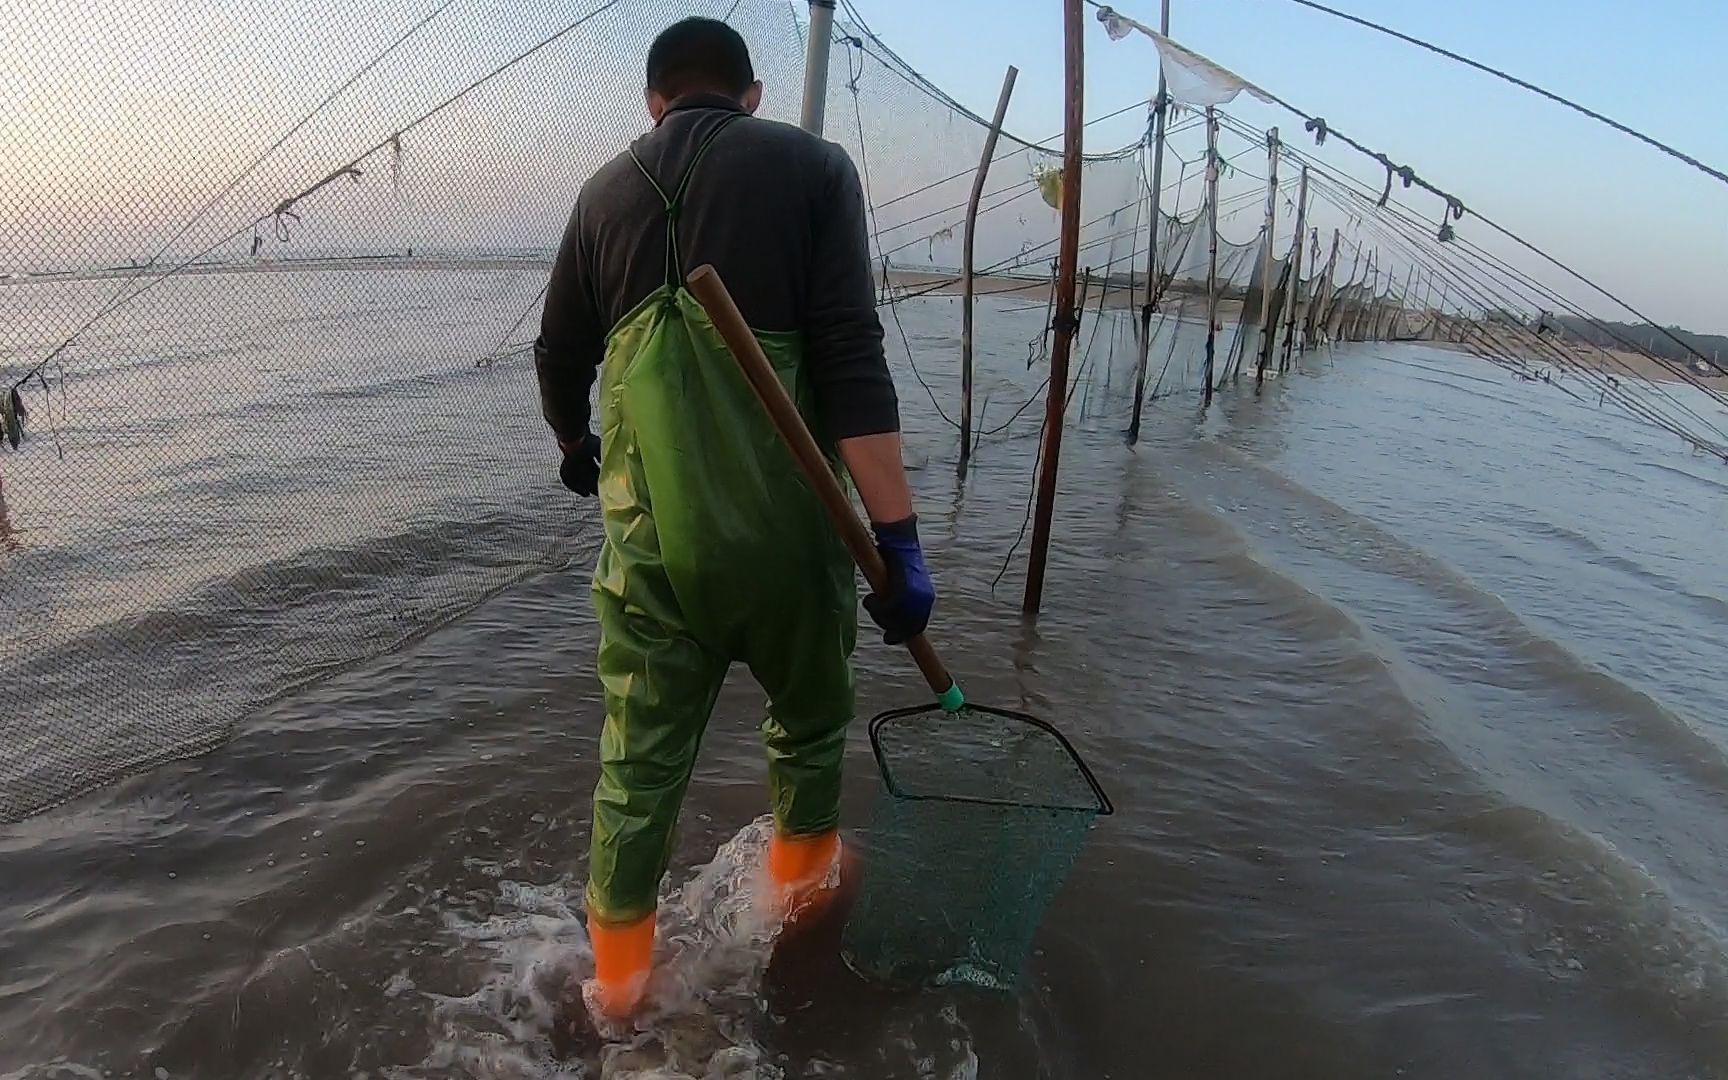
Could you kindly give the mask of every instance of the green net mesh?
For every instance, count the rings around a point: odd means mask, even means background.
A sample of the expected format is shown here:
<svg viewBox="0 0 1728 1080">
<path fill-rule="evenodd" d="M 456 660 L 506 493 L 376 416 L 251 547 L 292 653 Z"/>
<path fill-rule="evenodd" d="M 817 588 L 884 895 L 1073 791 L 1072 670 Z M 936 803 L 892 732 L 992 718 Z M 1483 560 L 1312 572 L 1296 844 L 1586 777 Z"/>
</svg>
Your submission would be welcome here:
<svg viewBox="0 0 1728 1080">
<path fill-rule="evenodd" d="M 847 961 L 863 975 L 885 981 L 959 984 L 1004 990 L 1016 983 L 1045 910 L 1067 878 L 1095 816 L 1111 811 L 1109 802 L 1068 742 L 1048 725 L 1024 715 L 973 707 L 951 715 L 933 707 L 887 713 L 872 723 L 872 741 L 884 782 L 866 835 L 864 882 L 843 939 Z"/>
</svg>

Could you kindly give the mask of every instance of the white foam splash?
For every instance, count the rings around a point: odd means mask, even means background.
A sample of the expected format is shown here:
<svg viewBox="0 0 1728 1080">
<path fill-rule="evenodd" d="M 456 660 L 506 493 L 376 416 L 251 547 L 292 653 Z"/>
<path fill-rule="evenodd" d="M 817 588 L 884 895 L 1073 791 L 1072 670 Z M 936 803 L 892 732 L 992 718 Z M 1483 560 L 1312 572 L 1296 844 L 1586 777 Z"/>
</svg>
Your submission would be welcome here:
<svg viewBox="0 0 1728 1080">
<path fill-rule="evenodd" d="M 580 886 L 569 877 L 546 886 L 500 880 L 497 912 L 479 922 L 447 914 L 448 929 L 465 945 L 481 947 L 490 955 L 475 992 L 459 997 L 433 995 L 438 1033 L 424 1068 L 498 1080 L 782 1080 L 785 1073 L 751 1034 L 763 1015 L 761 988 L 780 922 L 764 902 L 764 857 L 773 828 L 770 816 L 746 824 L 679 888 L 663 890 L 658 911 L 656 960 L 643 1011 L 627 1024 L 600 1024 L 605 1043 L 595 1061 L 558 1060 L 552 1036 L 562 1010 L 570 1008 L 569 989 L 592 970 L 591 953 L 579 907 Z"/>
</svg>

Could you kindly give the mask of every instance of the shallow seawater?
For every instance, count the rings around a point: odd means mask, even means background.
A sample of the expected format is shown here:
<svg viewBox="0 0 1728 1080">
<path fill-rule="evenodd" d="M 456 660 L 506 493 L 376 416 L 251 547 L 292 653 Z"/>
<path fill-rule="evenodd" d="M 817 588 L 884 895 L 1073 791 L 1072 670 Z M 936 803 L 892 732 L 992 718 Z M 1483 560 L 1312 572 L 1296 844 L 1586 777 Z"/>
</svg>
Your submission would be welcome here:
<svg viewBox="0 0 1728 1080">
<path fill-rule="evenodd" d="M 1138 448 L 1123 445 L 1133 351 L 1123 322 L 1089 319 L 1073 402 L 1043 617 L 1022 622 L 1023 530 L 1041 406 L 985 438 L 964 480 L 955 475 L 956 439 L 905 360 L 896 360 L 922 525 L 943 596 L 933 636 L 973 699 L 1037 714 L 1062 726 L 1114 800 L 1049 911 L 1015 993 L 871 986 L 822 951 L 773 968 L 747 901 L 766 805 L 758 691 L 735 676 L 711 721 L 664 890 L 661 1011 L 602 1050 L 560 1030 L 560 994 L 589 961 L 578 912 L 600 713 L 586 585 L 593 530 L 521 440 L 537 438 L 527 369 L 510 365 L 434 383 L 355 379 L 318 422 L 351 434 L 226 473 L 217 436 L 245 416 L 246 382 L 169 462 L 132 463 L 113 496 L 77 519 L 11 457 L 0 585 L 43 599 L 33 615 L 0 622 L 0 672 L 45 625 L 73 643 L 27 684 L 33 701 L 62 705 L 0 722 L 13 770 L 39 752 L 53 770 L 111 766 L 128 777 L 0 830 L 0 1077 L 1006 1077 L 1728 1077 L 1728 677 L 1721 664 L 1728 566 L 1713 556 L 1728 525 L 1728 472 L 1650 428 L 1428 345 L 1368 345 L 1311 352 L 1260 392 L 1244 377 L 1202 414 L 1179 348 Z M 1045 376 L 1025 361 L 1043 311 L 1002 303 L 982 321 L 984 428 L 1005 422 Z M 919 374 L 950 415 L 957 388 L 956 308 L 939 298 L 900 311 Z M 482 423 L 405 469 L 402 416 L 429 407 L 446 431 L 471 379 L 486 379 L 509 440 Z M 861 716 L 925 699 L 904 657 L 871 642 L 858 651 Z M 184 725 L 210 752 L 135 773 L 103 746 L 144 746 L 157 723 Z M 876 770 L 860 724 L 848 748 L 845 821 L 867 833 Z M 264 371 L 244 338 L 190 363 Z M 300 374 L 265 379 L 268 417 L 298 402 Z M 327 514 L 301 526 L 276 505 Z M 171 643 L 128 662 L 139 638 Z M 221 705 L 247 706 L 230 729 Z"/>
</svg>

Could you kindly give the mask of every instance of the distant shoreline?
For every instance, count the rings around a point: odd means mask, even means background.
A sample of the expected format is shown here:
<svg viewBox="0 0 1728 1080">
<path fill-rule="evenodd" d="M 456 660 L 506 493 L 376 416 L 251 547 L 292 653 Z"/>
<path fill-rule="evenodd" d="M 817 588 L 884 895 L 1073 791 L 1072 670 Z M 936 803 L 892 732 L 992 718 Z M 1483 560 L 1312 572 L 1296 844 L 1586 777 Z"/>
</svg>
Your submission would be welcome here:
<svg viewBox="0 0 1728 1080">
<path fill-rule="evenodd" d="M 1419 342 L 1475 356 L 1487 350 L 1526 360 L 1537 378 L 1544 369 L 1559 371 L 1578 366 L 1613 376 L 1665 383 L 1686 382 L 1686 376 L 1671 369 L 1684 366 L 1677 361 L 1664 362 L 1625 349 L 1592 346 L 1573 339 L 1544 338 L 1539 345 L 1531 331 L 1447 317 L 1454 335 L 1470 340 L 1415 339 Z M 554 256 L 549 252 L 513 254 L 388 254 L 200 263 L 172 270 L 176 275 L 201 275 L 378 270 L 405 271 L 456 269 L 487 271 L 532 268 L 550 270 Z M 159 276 L 173 266 L 166 264 L 157 267 L 119 266 L 90 270 L 14 274 L 0 279 L 0 287 L 63 284 Z M 1053 286 L 1049 279 L 982 274 L 975 278 L 976 297 L 1007 297 L 1048 304 Z M 964 290 L 952 272 L 891 268 L 885 273 L 889 286 L 905 292 L 957 297 Z M 1122 281 L 1112 281 L 1102 297 L 1095 291 L 1107 287 L 1099 280 L 1084 286 L 1086 306 L 1122 311 L 1143 303 L 1143 290 L 1130 291 Z M 1220 323 L 1239 321 L 1244 301 L 1236 296 L 1219 298 Z M 1170 298 L 1183 316 L 1192 317 L 1198 296 L 1181 293 Z M 1562 361 L 1553 354 L 1560 349 L 1566 360 Z"/>
<path fill-rule="evenodd" d="M 1472 323 L 1478 330 L 1468 341 L 1434 341 L 1428 343 L 1492 362 L 1497 362 L 1481 353 L 1491 350 L 1502 355 L 1522 358 L 1532 367 L 1530 374 L 1538 378 L 1544 370 L 1560 373 L 1573 373 L 1572 368 L 1583 368 L 1616 378 L 1680 384 L 1688 382 L 1687 376 L 1672 369 L 1686 367 L 1677 361 L 1661 361 L 1650 356 L 1617 348 L 1600 347 L 1569 340 L 1544 339 L 1538 346 L 1529 331 L 1509 332 L 1500 328 Z M 1722 388 L 1728 392 L 1728 379 L 1723 379 Z"/>
</svg>

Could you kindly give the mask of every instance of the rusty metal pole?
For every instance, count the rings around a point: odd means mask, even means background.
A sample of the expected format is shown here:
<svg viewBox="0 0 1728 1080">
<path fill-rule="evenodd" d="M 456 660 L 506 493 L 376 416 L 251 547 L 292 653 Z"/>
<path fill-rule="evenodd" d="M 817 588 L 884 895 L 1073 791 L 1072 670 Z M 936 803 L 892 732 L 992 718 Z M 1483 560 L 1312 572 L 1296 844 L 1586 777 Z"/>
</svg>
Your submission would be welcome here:
<svg viewBox="0 0 1728 1080">
<path fill-rule="evenodd" d="M 984 145 L 968 203 L 963 240 L 963 321 L 961 342 L 962 358 L 962 390 L 959 467 L 964 472 L 971 452 L 974 358 L 973 339 L 975 283 L 974 278 L 975 225 L 986 180 L 1018 72 L 1016 67 L 1009 65 L 1006 70 L 998 101 Z"/>
<path fill-rule="evenodd" d="M 1083 126 L 1083 0 L 1063 0 L 1065 49 L 1065 125 L 1060 238 L 1055 286 L 1054 337 L 1030 557 L 1022 613 L 1035 616 L 1041 607 L 1055 497 L 1071 348 L 1077 329 L 1075 286 L 1079 244 Z"/>
</svg>

